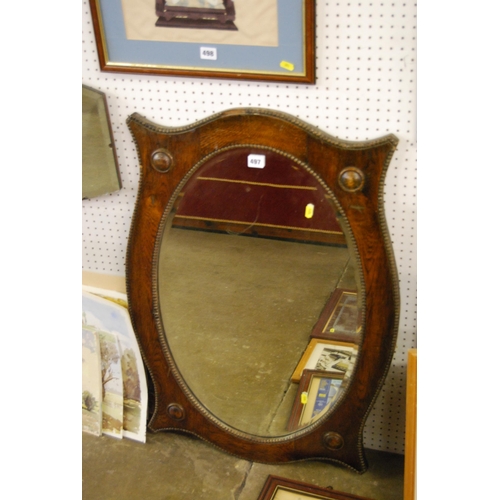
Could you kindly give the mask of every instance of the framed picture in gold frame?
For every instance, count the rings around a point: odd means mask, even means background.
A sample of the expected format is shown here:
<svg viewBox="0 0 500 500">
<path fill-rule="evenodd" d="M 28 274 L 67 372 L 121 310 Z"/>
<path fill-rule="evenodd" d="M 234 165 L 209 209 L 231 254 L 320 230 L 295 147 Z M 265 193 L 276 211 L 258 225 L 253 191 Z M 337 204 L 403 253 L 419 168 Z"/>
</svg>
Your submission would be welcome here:
<svg viewBox="0 0 500 500">
<path fill-rule="evenodd" d="M 345 377 L 349 377 L 352 371 L 357 354 L 357 347 L 355 344 L 338 341 L 327 340 L 312 338 L 309 343 L 294 371 L 291 378 L 293 382 L 299 383 L 304 369 L 318 370 L 326 372 L 340 373 Z"/>
<path fill-rule="evenodd" d="M 326 500 L 330 499 L 343 500 L 369 500 L 371 499 L 337 491 L 327 487 L 321 487 L 303 482 L 276 476 L 270 475 L 267 479 L 261 492 L 257 500 Z"/>
<path fill-rule="evenodd" d="M 260 0 L 256 2 L 237 0 L 109 0 L 89 0 L 101 69 L 112 72 L 253 80 L 269 80 L 278 82 L 315 83 L 315 0 Z"/>
</svg>

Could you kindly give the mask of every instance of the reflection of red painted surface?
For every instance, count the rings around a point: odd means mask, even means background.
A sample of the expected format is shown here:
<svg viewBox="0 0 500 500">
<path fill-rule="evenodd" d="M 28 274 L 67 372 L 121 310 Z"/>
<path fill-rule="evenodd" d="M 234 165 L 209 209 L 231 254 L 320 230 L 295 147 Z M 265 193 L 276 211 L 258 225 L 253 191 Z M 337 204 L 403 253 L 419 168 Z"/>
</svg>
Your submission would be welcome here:
<svg viewBox="0 0 500 500">
<path fill-rule="evenodd" d="M 345 240 L 335 214 L 335 207 L 327 192 L 316 178 L 292 160 L 276 152 L 243 147 L 221 153 L 205 163 L 186 184 L 178 199 L 174 225 L 211 230 L 244 232 L 245 234 L 298 239 L 338 244 L 345 244 Z M 265 168 L 248 168 L 247 159 L 249 154 L 265 155 Z M 311 219 L 306 217 L 306 208 L 309 204 L 313 206 Z"/>
</svg>

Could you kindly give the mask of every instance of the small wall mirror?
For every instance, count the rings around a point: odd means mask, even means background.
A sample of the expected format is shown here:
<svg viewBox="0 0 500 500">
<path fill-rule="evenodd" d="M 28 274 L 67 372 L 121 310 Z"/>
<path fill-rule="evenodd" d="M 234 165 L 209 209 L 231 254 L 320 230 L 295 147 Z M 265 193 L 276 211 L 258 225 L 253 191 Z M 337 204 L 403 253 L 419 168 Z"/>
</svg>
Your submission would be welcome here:
<svg viewBox="0 0 500 500">
<path fill-rule="evenodd" d="M 82 84 L 82 198 L 87 199 L 95 197 L 121 189 L 121 182 L 113 137 L 107 106 L 105 93 Z"/>
<path fill-rule="evenodd" d="M 231 453 L 250 460 L 276 462 L 316 458 L 339 462 L 361 472 L 367 469 L 362 446 L 362 427 L 391 363 L 397 329 L 398 291 L 395 267 L 385 225 L 382 197 L 383 178 L 398 140 L 391 135 L 372 141 L 355 143 L 337 140 L 286 114 L 255 109 L 230 110 L 188 127 L 168 128 L 155 125 L 135 113 L 127 120 L 139 151 L 142 175 L 127 257 L 127 283 L 132 320 L 154 387 L 154 406 L 149 424 L 150 430 L 177 430 L 192 433 Z"/>
</svg>

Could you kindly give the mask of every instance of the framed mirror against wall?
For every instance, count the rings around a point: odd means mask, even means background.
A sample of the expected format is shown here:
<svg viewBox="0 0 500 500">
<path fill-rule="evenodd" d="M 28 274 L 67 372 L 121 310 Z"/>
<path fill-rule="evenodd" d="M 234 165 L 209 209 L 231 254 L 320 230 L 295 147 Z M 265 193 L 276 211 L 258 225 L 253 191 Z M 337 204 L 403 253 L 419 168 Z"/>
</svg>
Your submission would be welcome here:
<svg viewBox="0 0 500 500">
<path fill-rule="evenodd" d="M 82 199 L 88 199 L 116 191 L 122 187 L 115 146 L 108 109 L 106 95 L 102 92 L 82 84 Z"/>
<path fill-rule="evenodd" d="M 362 440 L 364 422 L 388 372 L 394 350 L 398 323 L 399 297 L 397 275 L 384 217 L 383 182 L 398 139 L 392 135 L 365 142 L 341 141 L 285 113 L 260 109 L 228 110 L 186 127 L 161 127 L 134 113 L 127 121 L 140 157 L 141 179 L 130 235 L 127 259 L 127 290 L 132 321 L 153 385 L 154 395 L 149 430 L 174 430 L 193 434 L 245 459 L 272 463 L 308 459 L 332 460 L 362 473 L 367 467 Z"/>
</svg>

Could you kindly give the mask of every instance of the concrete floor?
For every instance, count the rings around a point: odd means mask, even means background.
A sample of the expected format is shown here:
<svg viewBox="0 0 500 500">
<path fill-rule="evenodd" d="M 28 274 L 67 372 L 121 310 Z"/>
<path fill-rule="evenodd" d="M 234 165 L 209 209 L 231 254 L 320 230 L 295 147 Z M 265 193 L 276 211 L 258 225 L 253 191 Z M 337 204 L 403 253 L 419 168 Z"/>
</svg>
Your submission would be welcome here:
<svg viewBox="0 0 500 500">
<path fill-rule="evenodd" d="M 310 335 L 332 291 L 338 287 L 356 289 L 354 271 L 347 248 L 178 229 L 171 229 L 160 257 L 159 280 L 159 296 L 162 318 L 168 342 L 178 368 L 193 394 L 215 415 L 226 424 L 250 434 L 265 436 L 286 435 L 288 421 L 298 385 L 291 382 L 290 378 L 310 340 Z"/>
<path fill-rule="evenodd" d="M 402 500 L 403 494 L 404 456 L 366 449 L 369 470 L 361 475 L 334 464 L 311 461 L 274 465 L 254 463 L 231 456 L 202 441 L 187 435 L 171 433 L 148 433 L 145 444 L 126 439 L 118 440 L 108 437 L 98 437 L 82 434 L 83 454 L 83 500 L 135 500 L 184 500 L 188 499 L 205 500 L 256 500 L 269 474 L 306 482 L 325 487 L 330 486 L 335 490 L 358 495 L 375 500 Z"/>
<path fill-rule="evenodd" d="M 349 265 L 347 251 L 341 248 L 293 244 L 277 241 L 235 237 L 226 245 L 220 246 L 221 236 L 191 231 L 177 231 L 177 238 L 169 237 L 176 243 L 161 261 L 160 275 L 168 286 L 160 288 L 160 301 L 164 306 L 169 341 L 177 363 L 193 393 L 222 420 L 241 430 L 259 435 L 282 435 L 285 428 L 269 427 L 268 417 L 277 415 L 275 401 L 282 401 L 284 391 L 290 384 L 290 376 L 309 340 L 309 335 L 331 291 L 336 287 L 355 288 L 354 272 Z M 367 450 L 369 469 L 362 475 L 332 463 L 312 461 L 275 465 L 255 463 L 231 456 L 202 441 L 188 435 L 169 433 L 148 433 L 146 443 L 83 434 L 83 499 L 124 500 L 187 500 L 256 500 L 268 476 L 277 475 L 376 500 L 401 500 L 403 496 L 404 456 Z M 249 400 L 238 401 L 237 389 L 242 380 Z M 227 376 L 228 370 L 235 370 L 244 367 L 242 376 Z M 211 283 L 222 279 L 225 285 L 212 292 Z M 231 396 L 226 404 L 220 390 L 222 385 Z M 233 385 L 231 391 L 226 387 L 231 380 Z M 219 305 L 223 306 L 220 314 L 216 315 Z M 213 250 L 216 240 L 218 251 Z"/>
</svg>

